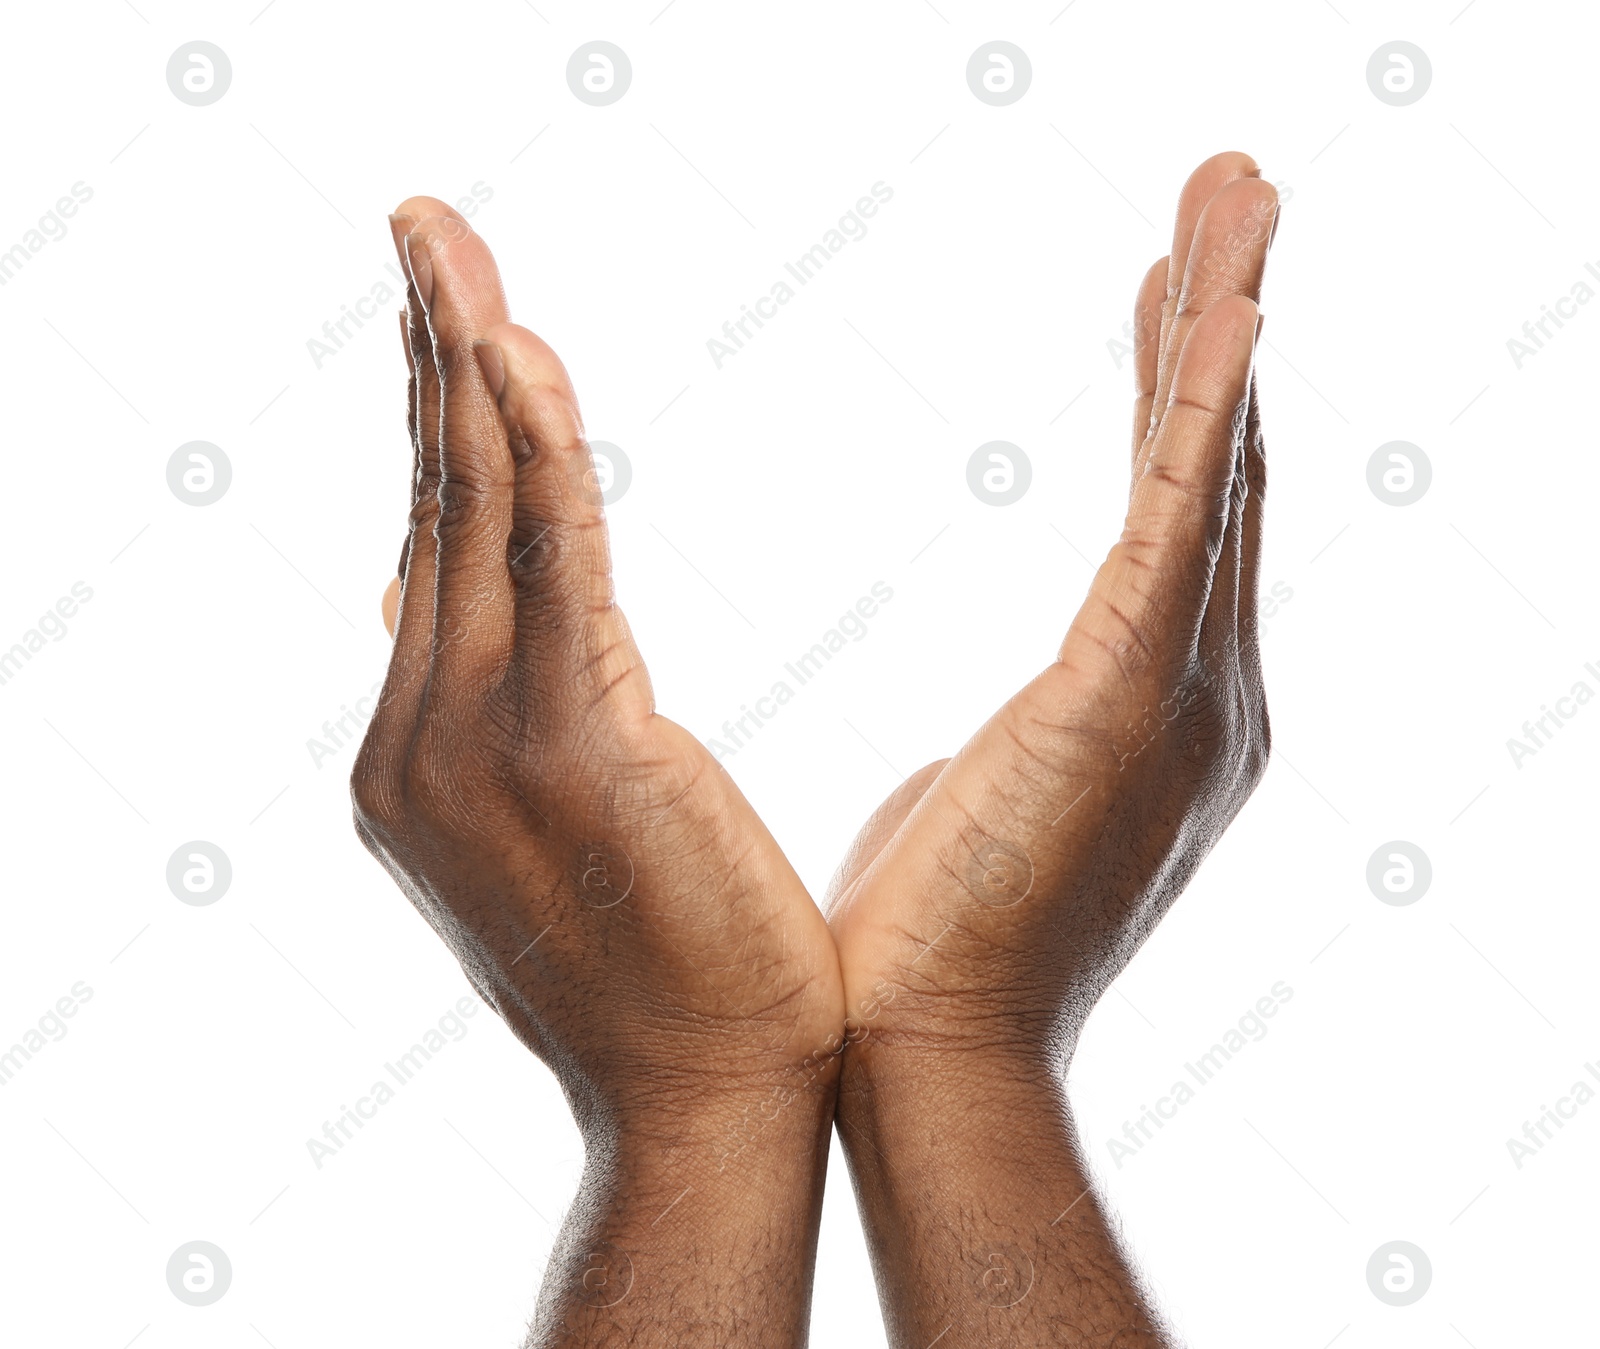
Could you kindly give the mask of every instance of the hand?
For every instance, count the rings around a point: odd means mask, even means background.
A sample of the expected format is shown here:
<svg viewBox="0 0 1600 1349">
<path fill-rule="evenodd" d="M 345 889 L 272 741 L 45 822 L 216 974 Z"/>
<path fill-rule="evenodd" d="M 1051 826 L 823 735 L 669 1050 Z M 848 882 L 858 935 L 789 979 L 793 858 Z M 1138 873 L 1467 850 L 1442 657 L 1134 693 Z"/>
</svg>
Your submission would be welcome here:
<svg viewBox="0 0 1600 1349">
<path fill-rule="evenodd" d="M 1255 787 L 1267 762 L 1269 734 L 1257 635 L 1257 588 L 1265 473 L 1252 373 L 1261 279 L 1278 203 L 1246 155 L 1221 155 L 1198 168 L 1181 195 L 1173 252 L 1149 271 L 1137 299 L 1137 399 L 1129 509 L 1123 534 L 1100 570 L 1053 663 L 993 716 L 953 759 L 927 766 L 895 791 L 864 829 L 832 886 L 830 909 L 853 1027 L 840 1098 L 841 1133 L 861 1188 L 896 1343 L 919 1344 L 971 1315 L 958 1280 L 950 1298 L 921 1292 L 938 1285 L 939 1249 L 958 1265 L 997 1240 L 1013 1277 L 1053 1260 L 1056 1291 L 1031 1303 L 1040 1327 L 1155 1332 L 1092 1202 L 1065 1228 L 1038 1232 L 1087 1192 L 1065 1131 L 1064 1071 L 1089 1011 L 1164 914 Z M 1017 1322 L 965 1321 L 977 1337 L 1016 1333 Z M 1005 1133 L 1021 1167 L 994 1162 L 994 1137 Z M 1107 1270 L 1088 1302 L 1079 1294 Z M 1039 1195 L 1053 1177 L 1062 1193 Z"/>
<path fill-rule="evenodd" d="M 648 675 L 612 592 L 604 515 L 575 397 L 562 362 L 535 334 L 509 323 L 495 265 L 483 241 L 443 202 L 418 197 L 394 218 L 395 239 L 410 276 L 406 324 L 415 482 L 391 666 L 352 778 L 357 832 L 458 958 L 476 988 L 561 1081 L 589 1147 L 585 1191 L 554 1260 L 541 1311 L 542 1334 L 612 1325 L 643 1313 L 640 1301 L 611 1307 L 584 1280 L 587 1259 L 604 1246 L 661 1289 L 681 1262 L 700 1283 L 688 1300 L 726 1298 L 719 1316 L 755 1306 L 773 1327 L 768 1343 L 788 1343 L 802 1319 L 832 1105 L 844 1004 L 835 950 L 824 920 L 770 834 L 702 744 L 656 712 Z M 764 1288 L 717 1289 L 748 1265 L 762 1248 L 792 1257 Z M 721 1240 L 735 1249 L 717 1272 L 691 1271 Z M 674 1194 L 696 1192 L 658 1226 Z M 677 1343 L 699 1343 L 680 1323 Z"/>
</svg>

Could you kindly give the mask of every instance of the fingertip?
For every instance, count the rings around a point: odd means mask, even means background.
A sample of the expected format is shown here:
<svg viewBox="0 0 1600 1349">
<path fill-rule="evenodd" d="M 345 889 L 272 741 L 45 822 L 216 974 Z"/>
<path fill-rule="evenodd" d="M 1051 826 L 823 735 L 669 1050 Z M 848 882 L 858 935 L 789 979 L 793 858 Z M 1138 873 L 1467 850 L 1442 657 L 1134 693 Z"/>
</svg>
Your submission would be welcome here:
<svg viewBox="0 0 1600 1349">
<path fill-rule="evenodd" d="M 449 342 L 462 344 L 481 335 L 485 329 L 509 317 L 503 287 L 496 262 L 486 242 L 458 214 L 443 215 L 435 214 L 419 220 L 407 242 L 416 284 L 437 338 L 442 324 Z"/>
<path fill-rule="evenodd" d="M 1197 168 L 1196 175 L 1207 172 L 1217 175 L 1222 182 L 1239 177 L 1258 177 L 1261 171 L 1258 163 L 1248 153 L 1240 151 L 1226 151 L 1213 155 Z"/>
<path fill-rule="evenodd" d="M 530 453 L 539 467 L 559 462 L 564 471 L 580 479 L 592 471 L 581 411 L 567 369 L 550 345 L 528 329 L 508 322 L 487 329 L 481 340 L 498 350 L 504 370 L 504 385 L 498 401 L 519 466 Z"/>
<path fill-rule="evenodd" d="M 1275 214 L 1278 206 L 1278 192 L 1273 184 L 1259 177 L 1238 177 L 1220 185 L 1208 200 L 1201 213 L 1201 221 L 1219 211 L 1236 209 L 1242 205 L 1244 209 L 1262 214 Z"/>
<path fill-rule="evenodd" d="M 549 390 L 575 404 L 575 397 L 570 377 L 561 359 L 550 345 L 531 330 L 507 321 L 484 331 L 482 340 L 495 346 L 501 355 L 505 366 L 507 385 L 522 393 L 537 389 Z"/>
<path fill-rule="evenodd" d="M 1150 297 L 1155 296 L 1158 305 L 1163 293 L 1162 288 L 1171 263 L 1170 255 L 1165 255 L 1150 265 L 1141 281 L 1138 293 L 1138 303 L 1141 308 L 1146 307 Z"/>
<path fill-rule="evenodd" d="M 1166 297 L 1166 286 L 1170 265 L 1170 257 L 1164 256 L 1151 265 L 1142 279 L 1136 298 L 1135 308 L 1136 340 L 1138 344 L 1151 343 L 1159 337 L 1160 311 Z"/>
<path fill-rule="evenodd" d="M 1197 318 L 1186 338 L 1168 396 L 1168 410 L 1180 403 L 1200 404 L 1217 410 L 1230 409 L 1248 401 L 1255 356 L 1255 340 L 1259 324 L 1259 308 L 1253 300 L 1243 295 L 1230 295 L 1219 298 Z"/>
<path fill-rule="evenodd" d="M 1223 185 L 1207 202 L 1194 223 L 1183 274 L 1178 283 L 1179 311 L 1185 313 L 1205 307 L 1218 292 L 1245 291 L 1258 294 L 1264 277 L 1268 251 L 1278 215 L 1278 193 L 1273 184 L 1257 178 L 1240 178 Z"/>
<path fill-rule="evenodd" d="M 1236 314 L 1241 322 L 1248 318 L 1252 326 L 1260 312 L 1258 303 L 1250 296 L 1239 294 L 1231 294 L 1219 298 L 1214 307 L 1220 306 L 1232 316 Z"/>
<path fill-rule="evenodd" d="M 437 198 L 419 195 L 408 198 L 395 209 L 394 216 L 410 217 L 414 221 L 420 221 L 432 217 L 451 217 L 464 223 L 464 218 L 449 204 Z"/>
<path fill-rule="evenodd" d="M 1259 179 L 1260 169 L 1253 157 L 1237 150 L 1212 155 L 1193 170 L 1186 181 L 1179 197 L 1174 235 L 1174 245 L 1169 261 L 1168 288 L 1174 294 L 1181 287 L 1197 222 L 1209 203 L 1223 188 L 1240 179 Z"/>
</svg>

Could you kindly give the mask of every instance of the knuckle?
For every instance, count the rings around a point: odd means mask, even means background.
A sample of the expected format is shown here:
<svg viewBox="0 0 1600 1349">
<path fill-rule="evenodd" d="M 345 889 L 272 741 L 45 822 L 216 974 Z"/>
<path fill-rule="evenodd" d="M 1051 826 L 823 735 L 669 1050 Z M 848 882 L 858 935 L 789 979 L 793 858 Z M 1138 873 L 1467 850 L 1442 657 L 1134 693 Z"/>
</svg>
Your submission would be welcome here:
<svg viewBox="0 0 1600 1349">
<path fill-rule="evenodd" d="M 439 509 L 439 498 L 438 493 L 439 481 L 436 472 L 432 472 L 425 466 L 421 466 L 415 480 L 414 498 L 408 517 L 413 533 L 418 526 L 426 526 L 433 521 Z"/>
<path fill-rule="evenodd" d="M 559 570 L 561 547 L 559 533 L 551 522 L 534 519 L 522 519 L 515 524 L 507 544 L 507 564 L 514 580 L 522 584 L 540 582 Z"/>
<path fill-rule="evenodd" d="M 457 474 L 443 477 L 440 481 L 436 493 L 441 521 L 453 521 L 487 506 L 488 489 L 485 485 L 470 477 Z"/>
<path fill-rule="evenodd" d="M 1264 435 L 1257 424 L 1247 435 L 1244 454 L 1245 472 L 1251 493 L 1258 498 L 1264 498 L 1268 484 L 1268 468 Z"/>
<path fill-rule="evenodd" d="M 1168 486 L 1189 499 L 1210 503 L 1215 495 L 1210 484 L 1200 480 L 1198 476 L 1186 468 L 1175 465 L 1169 457 L 1158 454 L 1150 460 L 1145 474 L 1155 482 Z M 1208 412 L 1200 403 L 1174 401 L 1173 406 L 1186 406 Z"/>
<path fill-rule="evenodd" d="M 501 518 L 509 484 L 497 481 L 462 475 L 451 476 L 447 473 L 441 478 L 435 495 L 437 512 L 436 529 L 441 540 L 472 533 Z"/>
</svg>

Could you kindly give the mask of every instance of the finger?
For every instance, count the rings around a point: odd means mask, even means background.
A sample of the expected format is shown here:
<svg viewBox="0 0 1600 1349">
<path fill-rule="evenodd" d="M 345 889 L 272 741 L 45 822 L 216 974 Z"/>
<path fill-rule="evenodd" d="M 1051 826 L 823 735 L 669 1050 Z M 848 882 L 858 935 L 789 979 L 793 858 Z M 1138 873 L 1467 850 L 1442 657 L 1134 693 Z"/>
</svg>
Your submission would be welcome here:
<svg viewBox="0 0 1600 1349">
<path fill-rule="evenodd" d="M 1207 669 L 1237 670 L 1239 649 L 1239 613 L 1241 597 L 1243 519 L 1248 506 L 1248 490 L 1244 470 L 1244 424 L 1249 418 L 1246 410 L 1236 442 L 1233 476 L 1228 496 L 1226 527 L 1200 631 L 1200 640 L 1203 662 Z"/>
<path fill-rule="evenodd" d="M 1191 326 L 1176 369 L 1161 426 L 1135 488 L 1123 536 L 1097 574 L 1090 597 L 1063 646 L 1062 657 L 1112 653 L 1121 665 L 1146 664 L 1179 648 L 1192 653 L 1223 549 L 1236 473 L 1236 459 L 1247 404 L 1257 319 L 1256 304 L 1243 297 L 1229 295 L 1208 308 Z"/>
<path fill-rule="evenodd" d="M 450 700 L 462 691 L 484 691 L 498 680 L 509 657 L 513 633 L 512 600 L 505 549 L 511 526 L 513 473 L 511 456 L 495 397 L 487 386 L 472 345 L 486 329 L 506 321 L 506 307 L 498 273 L 486 243 L 457 216 L 433 216 L 420 223 L 407 240 L 412 276 L 427 316 L 433 363 L 438 382 L 438 466 L 434 614 L 428 694 Z"/>
<path fill-rule="evenodd" d="M 1147 272 L 1136 297 L 1134 320 L 1134 343 L 1136 398 L 1133 421 L 1132 449 L 1135 460 L 1148 432 L 1157 382 L 1162 316 L 1170 259 L 1162 257 Z"/>
<path fill-rule="evenodd" d="M 1259 611 L 1260 605 L 1261 551 L 1267 480 L 1267 468 L 1256 381 L 1253 374 L 1243 449 L 1243 459 L 1247 490 L 1242 531 L 1238 628 L 1243 676 L 1253 719 L 1265 725 L 1265 694 L 1261 668 Z"/>
<path fill-rule="evenodd" d="M 1241 152 L 1223 152 L 1204 161 L 1190 175 L 1181 191 L 1175 216 L 1173 241 L 1169 256 L 1162 313 L 1159 364 L 1167 373 L 1168 382 L 1178 348 L 1169 344 L 1169 334 L 1176 312 L 1198 223 L 1205 208 L 1224 185 L 1242 178 L 1259 177 L 1260 170 L 1253 158 Z M 1160 412 L 1159 401 L 1152 410 Z"/>
<path fill-rule="evenodd" d="M 426 405 L 436 423 L 437 388 L 423 310 L 412 285 L 405 241 L 416 221 L 403 209 L 389 217 L 393 242 L 406 279 L 407 305 L 399 314 L 402 342 L 407 364 L 407 429 L 411 447 L 410 504 L 406 533 L 397 570 L 400 583 L 391 634 L 396 639 L 379 711 L 405 717 L 413 716 L 420 703 L 426 678 L 433 619 L 433 538 L 432 519 L 437 483 L 437 436 L 424 436 Z"/>
<path fill-rule="evenodd" d="M 1158 385 L 1162 384 L 1159 371 L 1165 369 L 1169 378 L 1176 351 L 1169 342 L 1169 334 L 1176 312 L 1196 228 L 1204 208 L 1224 185 L 1240 178 L 1259 176 L 1259 168 L 1251 157 L 1240 152 L 1225 152 L 1208 158 L 1192 172 L 1181 191 L 1175 215 L 1173 241 L 1169 255 L 1161 317 L 1161 330 L 1158 344 Z M 1152 414 L 1159 412 L 1160 402 L 1152 404 Z"/>
<path fill-rule="evenodd" d="M 439 475 L 439 383 L 425 309 L 413 275 L 406 241 L 421 220 L 436 217 L 461 220 L 452 209 L 437 199 L 419 196 L 405 200 L 390 218 L 392 240 L 406 280 L 406 307 L 400 317 L 403 343 L 408 359 L 407 419 L 412 449 L 410 512 L 398 573 L 401 584 L 392 632 L 396 639 L 380 707 L 380 718 L 414 719 L 426 685 L 434 625 L 437 494 Z"/>
<path fill-rule="evenodd" d="M 1262 277 L 1277 207 L 1277 194 L 1272 185 L 1255 177 L 1236 178 L 1220 188 L 1202 210 L 1191 240 L 1182 281 L 1175 302 L 1169 299 L 1153 409 L 1151 435 L 1158 431 L 1177 366 L 1189 332 L 1198 316 L 1211 304 L 1226 295 L 1241 295 L 1259 304 Z"/>
<path fill-rule="evenodd" d="M 1205 208 L 1219 191 L 1228 184 L 1241 178 L 1260 178 L 1260 169 L 1252 157 L 1242 152 L 1222 152 L 1207 159 L 1192 172 L 1181 192 L 1175 217 L 1173 245 L 1169 257 L 1167 297 L 1175 300 L 1181 291 L 1195 234 Z"/>
<path fill-rule="evenodd" d="M 499 381 L 499 403 L 511 444 L 515 470 L 511 528 L 506 552 L 515 604 L 515 652 L 512 671 L 527 689 L 563 689 L 581 681 L 591 694 L 604 694 L 628 685 L 644 705 L 653 706 L 639 654 L 615 601 L 603 501 L 575 393 L 564 365 L 546 342 L 525 328 L 505 323 L 486 332 L 479 352 L 492 383 Z"/>
</svg>

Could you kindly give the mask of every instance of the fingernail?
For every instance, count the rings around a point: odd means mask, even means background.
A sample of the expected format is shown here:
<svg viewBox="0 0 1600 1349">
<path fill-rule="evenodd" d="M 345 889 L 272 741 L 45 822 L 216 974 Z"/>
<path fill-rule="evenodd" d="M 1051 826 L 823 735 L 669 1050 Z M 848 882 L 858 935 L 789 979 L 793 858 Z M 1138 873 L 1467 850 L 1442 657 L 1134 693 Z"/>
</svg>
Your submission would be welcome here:
<svg viewBox="0 0 1600 1349">
<path fill-rule="evenodd" d="M 412 217 L 402 214 L 391 214 L 388 218 L 390 223 L 395 249 L 403 262 L 405 258 L 405 249 L 404 240 L 411 232 L 415 223 Z"/>
<path fill-rule="evenodd" d="M 1258 317 L 1255 332 L 1254 342 L 1258 344 L 1264 323 L 1264 314 L 1258 313 Z"/>
<path fill-rule="evenodd" d="M 1271 230 L 1269 234 L 1268 249 L 1270 251 L 1276 236 L 1279 224 L 1281 220 L 1281 208 L 1282 202 L 1280 200 L 1274 203 L 1274 212 Z"/>
<path fill-rule="evenodd" d="M 474 343 L 474 349 L 485 380 L 492 394 L 498 402 L 505 385 L 505 370 L 503 356 L 497 345 L 489 341 L 479 340 Z"/>
<path fill-rule="evenodd" d="M 406 253 L 409 259 L 412 281 L 425 312 L 430 309 L 433 292 L 433 278 L 431 266 L 431 256 L 426 238 L 417 233 L 411 233 L 405 240 Z"/>
</svg>

